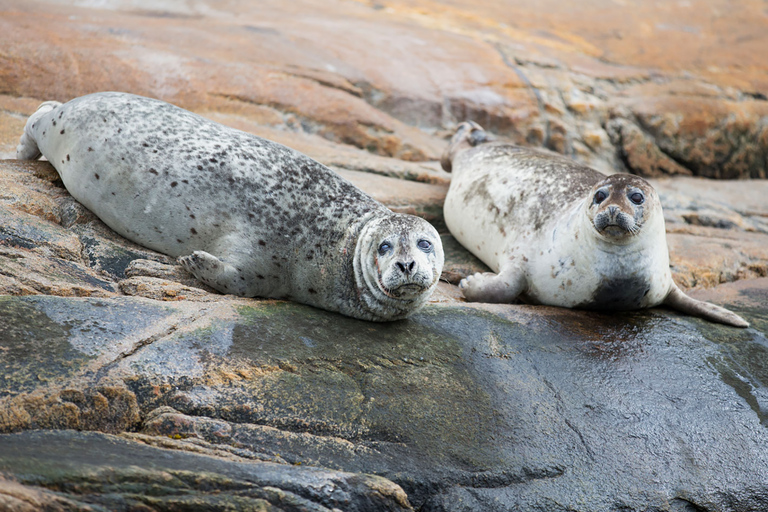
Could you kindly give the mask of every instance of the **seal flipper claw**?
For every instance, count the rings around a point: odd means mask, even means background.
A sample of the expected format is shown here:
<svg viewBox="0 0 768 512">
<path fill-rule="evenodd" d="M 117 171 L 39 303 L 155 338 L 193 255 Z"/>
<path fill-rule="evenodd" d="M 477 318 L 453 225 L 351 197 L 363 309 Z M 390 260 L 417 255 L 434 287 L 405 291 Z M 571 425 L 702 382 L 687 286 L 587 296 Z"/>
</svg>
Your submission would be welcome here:
<svg viewBox="0 0 768 512">
<path fill-rule="evenodd" d="M 737 327 L 744 328 L 749 327 L 749 323 L 738 315 L 724 308 L 707 302 L 696 300 L 686 295 L 674 282 L 672 288 L 663 303 L 663 304 L 681 312 L 716 322 Z"/>
<path fill-rule="evenodd" d="M 523 272 L 516 270 L 502 270 L 499 274 L 491 273 L 477 273 L 464 279 L 459 283 L 459 287 L 468 301 L 475 302 L 498 303 L 509 303 L 519 296 L 523 290 L 526 282 Z"/>
<path fill-rule="evenodd" d="M 178 257 L 177 262 L 198 279 L 205 284 L 219 291 L 240 296 L 247 296 L 247 280 L 240 278 L 242 273 L 235 267 L 204 251 L 194 251 L 191 255 Z"/>
</svg>

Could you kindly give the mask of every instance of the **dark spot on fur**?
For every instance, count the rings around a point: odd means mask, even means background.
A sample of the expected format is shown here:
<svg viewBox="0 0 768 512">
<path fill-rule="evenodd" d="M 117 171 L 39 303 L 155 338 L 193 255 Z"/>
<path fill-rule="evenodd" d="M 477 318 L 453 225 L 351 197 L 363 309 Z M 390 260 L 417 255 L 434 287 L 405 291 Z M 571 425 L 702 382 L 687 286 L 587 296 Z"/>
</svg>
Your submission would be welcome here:
<svg viewBox="0 0 768 512">
<path fill-rule="evenodd" d="M 189 184 L 189 181 L 185 179 L 181 181 L 184 182 L 182 183 Z"/>
<path fill-rule="evenodd" d="M 156 175 L 160 174 L 153 168 L 150 168 L 148 172 L 152 174 Z"/>
<path fill-rule="evenodd" d="M 638 307 L 642 299 L 649 290 L 649 285 L 644 279 L 633 277 L 631 278 L 626 278 L 607 280 L 603 281 L 593 294 L 593 298 L 578 306 L 585 309 L 631 310 Z"/>
<path fill-rule="evenodd" d="M 209 161 L 212 163 L 216 163 L 218 162 L 215 158 L 211 158 Z"/>
<path fill-rule="evenodd" d="M 177 241 L 179 244 L 184 243 L 181 241 L 183 240 L 177 239 Z"/>
<path fill-rule="evenodd" d="M 122 128 L 118 128 L 117 133 L 121 133 L 122 132 Z"/>
<path fill-rule="evenodd" d="M 148 147 L 150 146 L 146 143 L 142 143 L 142 146 L 144 147 Z"/>
<path fill-rule="evenodd" d="M 200 165 L 198 165 L 197 168 L 198 170 L 202 170 L 204 168 Z"/>
<path fill-rule="evenodd" d="M 263 240 L 259 240 L 258 243 L 259 245 L 264 246 L 266 245 L 266 242 Z"/>
<path fill-rule="evenodd" d="M 309 288 L 308 291 L 311 294 L 317 294 L 317 291 L 311 288 Z"/>
<path fill-rule="evenodd" d="M 195 228 L 191 228 L 190 231 L 193 235 L 197 234 L 197 232 Z"/>
<path fill-rule="evenodd" d="M 256 277 L 259 279 L 265 279 L 263 275 L 258 274 Z"/>
<path fill-rule="evenodd" d="M 53 120 L 52 121 L 53 126 L 56 126 L 56 122 L 57 121 Z"/>
<path fill-rule="evenodd" d="M 98 173 L 94 173 L 95 178 L 98 180 L 100 179 L 100 177 Z"/>
<path fill-rule="evenodd" d="M 112 196 L 116 195 L 115 192 L 111 192 L 111 195 L 114 195 Z"/>
<path fill-rule="evenodd" d="M 88 147 L 87 151 L 89 152 L 93 152 L 94 151 L 92 147 Z"/>
<path fill-rule="evenodd" d="M 240 276 L 240 280 L 243 281 L 246 279 L 242 276 Z"/>
<path fill-rule="evenodd" d="M 196 218 L 194 214 L 190 214 L 190 218 L 194 219 Z"/>
<path fill-rule="evenodd" d="M 173 188 L 177 186 L 178 184 L 178 182 L 174 181 L 172 182 L 171 182 L 170 186 Z"/>
<path fill-rule="evenodd" d="M 66 160 L 69 161 L 70 161 L 70 156 L 68 153 L 66 156 Z"/>
<path fill-rule="evenodd" d="M 60 134 L 65 134 L 65 129 L 62 129 L 60 132 Z"/>
</svg>

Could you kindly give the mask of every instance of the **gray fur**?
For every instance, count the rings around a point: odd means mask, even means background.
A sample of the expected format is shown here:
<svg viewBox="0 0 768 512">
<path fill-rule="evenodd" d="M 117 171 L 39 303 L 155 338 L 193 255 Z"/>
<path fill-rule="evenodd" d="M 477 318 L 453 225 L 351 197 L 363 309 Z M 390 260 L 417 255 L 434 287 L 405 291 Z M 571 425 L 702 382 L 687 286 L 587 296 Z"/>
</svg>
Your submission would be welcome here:
<svg viewBox="0 0 768 512">
<path fill-rule="evenodd" d="M 239 295 L 289 299 L 367 320 L 383 321 L 403 318 L 425 303 L 438 281 L 444 259 L 438 233 L 424 220 L 413 216 L 394 213 L 321 164 L 285 146 L 213 122 L 164 102 L 129 94 L 109 92 L 80 97 L 63 105 L 47 102 L 29 120 L 18 150 L 18 158 L 33 159 L 41 153 L 55 166 L 69 192 L 115 231 L 139 244 L 178 258 L 180 263 L 202 281 L 220 291 Z M 411 258 L 418 267 L 408 274 L 397 272 L 397 258 Z M 393 242 L 393 254 L 381 256 L 375 252 L 385 237 Z M 422 238 L 431 242 L 431 252 L 413 250 Z M 394 297 L 400 284 L 412 291 Z M 376 274 L 366 283 L 366 272 Z"/>
</svg>

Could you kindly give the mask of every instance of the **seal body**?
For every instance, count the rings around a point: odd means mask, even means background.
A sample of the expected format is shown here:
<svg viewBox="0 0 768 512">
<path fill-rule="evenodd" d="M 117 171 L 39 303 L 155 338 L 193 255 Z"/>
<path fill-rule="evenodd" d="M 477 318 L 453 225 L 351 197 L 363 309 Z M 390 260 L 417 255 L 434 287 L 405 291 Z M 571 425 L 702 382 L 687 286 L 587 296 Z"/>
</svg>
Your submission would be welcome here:
<svg viewBox="0 0 768 512">
<path fill-rule="evenodd" d="M 174 257 L 198 279 L 223 293 L 294 300 L 361 319 L 380 321 L 403 318 L 425 303 L 436 285 L 444 262 L 439 236 L 431 225 L 418 217 L 394 213 L 321 164 L 285 146 L 215 123 L 165 102 L 123 93 L 96 93 L 61 104 L 46 101 L 29 120 L 17 152 L 18 159 L 38 158 L 41 153 L 54 165 L 69 192 L 116 232 L 139 244 Z"/>
<path fill-rule="evenodd" d="M 632 310 L 666 304 L 681 310 L 731 325 L 746 326 L 746 322 L 730 311 L 686 296 L 674 283 L 671 276 L 662 208 L 657 193 L 650 184 L 638 176 L 623 174 L 608 176 L 557 155 L 494 141 L 475 123 L 462 123 L 443 157 L 443 166 L 454 173 L 444 207 L 445 222 L 454 237 L 495 272 L 470 276 L 459 284 L 468 300 L 491 302 L 510 302 L 517 299 L 530 303 L 575 308 L 614 310 Z"/>
</svg>

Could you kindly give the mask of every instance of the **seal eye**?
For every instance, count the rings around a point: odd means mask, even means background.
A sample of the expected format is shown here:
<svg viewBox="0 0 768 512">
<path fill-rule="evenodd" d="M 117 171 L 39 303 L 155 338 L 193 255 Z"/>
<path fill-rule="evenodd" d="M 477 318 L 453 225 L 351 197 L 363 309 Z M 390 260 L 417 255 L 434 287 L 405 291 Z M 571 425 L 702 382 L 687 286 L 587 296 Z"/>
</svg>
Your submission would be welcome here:
<svg viewBox="0 0 768 512">
<path fill-rule="evenodd" d="M 417 244 L 419 248 L 420 249 L 425 252 L 430 252 L 432 248 L 432 243 L 427 240 L 423 239 L 419 240 Z"/>
<path fill-rule="evenodd" d="M 386 242 L 382 242 L 378 248 L 378 251 L 379 255 L 383 255 L 390 251 L 391 247 L 390 243 L 385 241 Z"/>
<path fill-rule="evenodd" d="M 629 196 L 630 199 L 633 203 L 638 205 L 643 203 L 644 201 L 644 197 L 642 193 L 636 192 Z"/>
<path fill-rule="evenodd" d="M 594 196 L 594 200 L 595 204 L 599 204 L 603 202 L 607 197 L 607 193 L 606 192 L 602 190 L 598 190 Z"/>
</svg>

